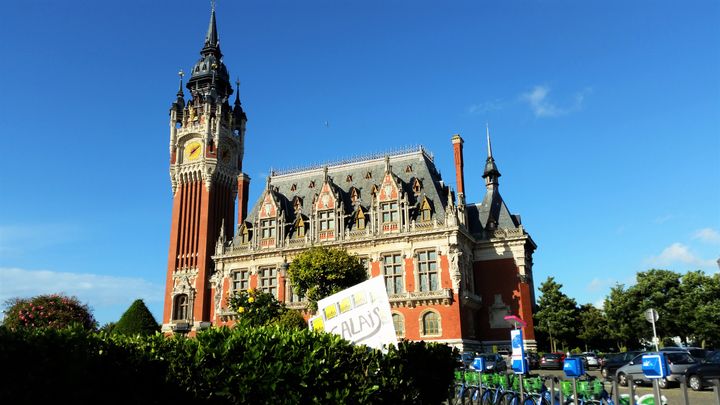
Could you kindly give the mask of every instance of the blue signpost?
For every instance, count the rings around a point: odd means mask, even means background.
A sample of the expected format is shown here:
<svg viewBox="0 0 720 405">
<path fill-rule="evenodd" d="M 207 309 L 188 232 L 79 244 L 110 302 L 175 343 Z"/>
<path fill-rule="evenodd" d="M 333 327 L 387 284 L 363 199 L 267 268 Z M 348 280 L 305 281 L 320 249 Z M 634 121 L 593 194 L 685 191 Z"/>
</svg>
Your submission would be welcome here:
<svg viewBox="0 0 720 405">
<path fill-rule="evenodd" d="M 660 403 L 661 396 L 659 384 L 659 380 L 668 376 L 668 365 L 665 357 L 665 353 L 657 351 L 659 352 L 649 353 L 642 356 L 642 371 L 645 376 L 653 381 L 653 392 L 655 400 L 655 403 Z"/>
<path fill-rule="evenodd" d="M 505 320 L 513 324 L 515 329 L 511 330 L 511 367 L 515 374 L 518 374 L 520 389 L 520 402 L 522 403 L 524 399 L 523 374 L 527 373 L 527 367 L 525 359 L 523 336 L 521 328 L 527 326 L 527 323 L 517 316 L 513 315 L 503 317 Z"/>
<path fill-rule="evenodd" d="M 573 396 L 573 400 L 576 404 L 577 400 L 577 377 L 583 376 L 585 373 L 584 365 L 580 357 L 574 357 L 570 358 L 565 358 L 563 365 L 563 371 L 567 377 L 572 379 Z"/>
</svg>

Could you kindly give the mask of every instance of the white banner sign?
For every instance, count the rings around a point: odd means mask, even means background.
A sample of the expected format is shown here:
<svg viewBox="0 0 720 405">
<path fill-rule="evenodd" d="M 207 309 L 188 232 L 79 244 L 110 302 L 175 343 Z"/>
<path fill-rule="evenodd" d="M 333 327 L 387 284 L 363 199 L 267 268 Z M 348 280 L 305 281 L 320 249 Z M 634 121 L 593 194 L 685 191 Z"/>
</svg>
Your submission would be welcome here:
<svg viewBox="0 0 720 405">
<path fill-rule="evenodd" d="M 397 340 L 392 320 L 392 316 L 388 297 L 383 276 L 378 276 L 318 301 L 318 315 L 309 319 L 309 325 L 311 329 L 324 331 L 337 334 L 356 344 L 363 344 L 375 348 L 381 349 L 383 345 L 397 345 Z"/>
</svg>

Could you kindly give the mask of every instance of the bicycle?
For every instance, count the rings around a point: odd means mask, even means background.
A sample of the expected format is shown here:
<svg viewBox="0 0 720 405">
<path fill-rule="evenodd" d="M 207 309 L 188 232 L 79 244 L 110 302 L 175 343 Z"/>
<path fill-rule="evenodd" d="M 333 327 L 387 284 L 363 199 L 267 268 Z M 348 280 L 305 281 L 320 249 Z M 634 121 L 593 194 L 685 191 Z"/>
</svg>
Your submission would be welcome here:
<svg viewBox="0 0 720 405">
<path fill-rule="evenodd" d="M 523 380 L 525 392 L 525 397 L 521 405 L 541 405 L 560 404 L 558 393 L 552 393 L 545 384 L 545 381 L 550 380 L 557 380 L 552 376 L 528 376 Z M 550 400 L 554 397 L 554 401 Z"/>
<path fill-rule="evenodd" d="M 471 405 L 477 396 L 477 392 L 479 385 L 478 373 L 468 372 L 465 367 L 455 370 L 455 382 L 452 388 L 448 402 L 451 405 Z"/>
</svg>

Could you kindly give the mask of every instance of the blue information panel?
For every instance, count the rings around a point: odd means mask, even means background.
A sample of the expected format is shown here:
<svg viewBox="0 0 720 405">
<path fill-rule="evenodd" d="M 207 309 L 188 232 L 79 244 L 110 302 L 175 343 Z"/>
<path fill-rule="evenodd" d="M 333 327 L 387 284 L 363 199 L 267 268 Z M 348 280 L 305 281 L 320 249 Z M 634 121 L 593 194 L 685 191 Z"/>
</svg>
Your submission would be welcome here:
<svg viewBox="0 0 720 405">
<path fill-rule="evenodd" d="M 474 360 L 471 365 L 472 368 L 481 372 L 485 372 L 485 358 L 481 356 L 479 357 L 475 357 Z"/>
<path fill-rule="evenodd" d="M 656 379 L 665 378 L 668 373 L 668 368 L 666 359 L 664 353 L 661 352 L 657 353 L 650 353 L 642 356 L 642 370 L 645 377 L 652 379 Z"/>
<path fill-rule="evenodd" d="M 511 330 L 511 343 L 512 349 L 511 360 L 511 367 L 513 371 L 517 374 L 524 374 L 527 372 L 527 368 L 525 358 L 524 348 L 523 341 L 522 330 L 518 329 Z"/>
<path fill-rule="evenodd" d="M 585 375 L 584 365 L 581 358 L 575 357 L 570 358 L 565 358 L 563 365 L 563 370 L 567 378 L 568 377 L 579 377 Z"/>
</svg>

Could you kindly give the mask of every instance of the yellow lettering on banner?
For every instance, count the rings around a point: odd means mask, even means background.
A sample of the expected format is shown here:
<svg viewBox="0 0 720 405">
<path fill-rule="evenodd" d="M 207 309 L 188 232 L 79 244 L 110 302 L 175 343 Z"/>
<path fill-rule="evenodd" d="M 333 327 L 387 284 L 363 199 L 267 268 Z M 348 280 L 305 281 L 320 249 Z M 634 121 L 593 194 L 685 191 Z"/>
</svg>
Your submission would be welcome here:
<svg viewBox="0 0 720 405">
<path fill-rule="evenodd" d="M 355 293 L 353 297 L 354 301 L 355 307 L 361 306 L 367 302 L 366 295 L 364 292 L 358 292 L 360 293 Z"/>
<path fill-rule="evenodd" d="M 339 304 L 340 308 L 340 313 L 344 313 L 350 310 L 351 308 L 351 302 L 350 297 L 345 297 L 347 298 L 342 299 Z"/>
<path fill-rule="evenodd" d="M 324 323 L 322 317 L 316 317 L 316 318 L 312 320 L 312 322 L 313 330 L 317 331 L 324 330 Z"/>
<path fill-rule="evenodd" d="M 337 316 L 337 309 L 335 304 L 334 304 L 324 308 L 324 310 L 325 318 L 329 320 Z"/>
</svg>

